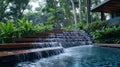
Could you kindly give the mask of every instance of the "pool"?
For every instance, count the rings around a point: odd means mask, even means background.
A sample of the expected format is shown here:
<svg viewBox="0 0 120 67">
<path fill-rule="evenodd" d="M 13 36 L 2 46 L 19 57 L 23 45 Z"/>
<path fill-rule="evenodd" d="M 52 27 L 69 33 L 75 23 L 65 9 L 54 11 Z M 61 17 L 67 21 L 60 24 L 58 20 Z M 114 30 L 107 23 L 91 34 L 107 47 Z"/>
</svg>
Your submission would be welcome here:
<svg viewBox="0 0 120 67">
<path fill-rule="evenodd" d="M 120 49 L 116 48 L 103 47 L 99 47 L 90 45 L 86 45 L 82 46 L 79 46 L 65 49 L 65 53 L 55 56 L 54 56 L 47 58 L 40 59 L 32 61 L 22 62 L 17 64 L 16 67 L 120 67 Z"/>
</svg>

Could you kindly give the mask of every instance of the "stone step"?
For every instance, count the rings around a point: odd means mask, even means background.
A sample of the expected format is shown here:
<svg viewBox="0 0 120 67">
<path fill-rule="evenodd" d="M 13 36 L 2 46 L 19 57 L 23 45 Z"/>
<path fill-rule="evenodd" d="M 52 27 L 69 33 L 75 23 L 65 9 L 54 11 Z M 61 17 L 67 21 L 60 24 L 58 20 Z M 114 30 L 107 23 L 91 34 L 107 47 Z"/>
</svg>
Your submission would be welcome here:
<svg viewBox="0 0 120 67">
<path fill-rule="evenodd" d="M 90 41 L 86 41 L 78 42 L 80 41 L 76 42 L 61 42 L 61 46 L 65 48 L 76 46 L 85 45 L 92 45 L 92 42 Z"/>
<path fill-rule="evenodd" d="M 85 37 L 82 35 L 75 35 L 77 34 L 73 35 L 68 35 L 70 34 L 64 35 L 65 34 L 59 35 L 52 35 L 54 34 L 46 36 L 35 35 L 27 37 L 24 38 L 57 38 L 70 37 Z"/>
<path fill-rule="evenodd" d="M 23 50 L 19 50 L 9 51 L 4 51 L 0 52 L 0 63 L 6 62 L 15 61 L 15 62 L 21 60 L 19 61 L 23 60 L 21 61 L 32 60 L 33 59 L 46 57 L 59 54 L 63 52 L 64 52 L 63 49 L 63 47 L 51 47 L 49 48 L 33 49 Z"/>
<path fill-rule="evenodd" d="M 15 39 L 13 40 L 17 43 L 23 43 L 28 42 L 26 43 L 37 42 L 66 42 L 73 41 L 71 42 L 78 41 L 89 41 L 91 39 L 87 38 L 48 38 L 44 39 L 40 38 L 18 38 L 20 39 Z"/>
<path fill-rule="evenodd" d="M 0 52 L 0 57 L 10 56 L 22 54 L 32 53 L 37 52 L 41 52 L 45 51 L 54 50 L 63 49 L 63 47 L 50 47 L 48 48 L 43 48 L 39 49 L 41 48 L 36 49 L 32 49 L 24 50 L 20 50 L 8 51 L 4 51 Z"/>
<path fill-rule="evenodd" d="M 59 47 L 61 45 L 59 43 L 55 42 L 46 42 L 42 43 L 14 43 L 4 44 L 0 44 L 0 51 L 8 51 L 17 50 L 26 49 L 39 48 L 52 47 Z"/>
<path fill-rule="evenodd" d="M 27 38 L 49 38 L 47 37 L 52 38 L 54 37 L 55 38 L 59 37 L 57 38 L 66 37 L 72 37 L 70 36 L 75 37 L 73 36 L 78 37 L 79 35 L 79 37 L 83 36 L 83 34 L 89 35 L 84 31 L 82 30 L 78 31 L 65 31 L 57 33 L 52 32 L 54 33 L 51 32 L 51 33 L 38 34 L 30 36 L 24 37 Z"/>
<path fill-rule="evenodd" d="M 26 36 L 26 39 L 28 37 L 32 37 L 37 36 L 42 37 L 42 36 L 46 37 L 51 34 L 58 34 L 63 33 L 63 30 L 52 30 L 54 31 L 50 31 L 42 33 L 38 33 L 34 35 L 30 36 Z"/>
</svg>

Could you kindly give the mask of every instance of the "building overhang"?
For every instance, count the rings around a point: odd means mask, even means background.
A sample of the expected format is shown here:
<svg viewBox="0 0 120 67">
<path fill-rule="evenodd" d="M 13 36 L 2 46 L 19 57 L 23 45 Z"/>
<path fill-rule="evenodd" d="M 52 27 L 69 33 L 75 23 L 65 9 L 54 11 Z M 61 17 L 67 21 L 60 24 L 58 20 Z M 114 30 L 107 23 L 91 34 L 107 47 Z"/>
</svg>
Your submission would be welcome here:
<svg viewBox="0 0 120 67">
<path fill-rule="evenodd" d="M 120 0 L 105 0 L 104 2 L 91 9 L 92 12 L 101 12 L 108 13 L 119 12 L 120 10 Z"/>
</svg>

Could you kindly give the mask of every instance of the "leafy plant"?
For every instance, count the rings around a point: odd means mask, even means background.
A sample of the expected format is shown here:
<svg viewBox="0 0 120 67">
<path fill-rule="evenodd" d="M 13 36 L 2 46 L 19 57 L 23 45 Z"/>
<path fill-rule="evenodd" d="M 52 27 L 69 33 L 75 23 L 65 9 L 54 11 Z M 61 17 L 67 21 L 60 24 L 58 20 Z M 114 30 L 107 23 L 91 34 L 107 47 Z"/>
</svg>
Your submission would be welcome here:
<svg viewBox="0 0 120 67">
<path fill-rule="evenodd" d="M 16 27 L 14 23 L 8 20 L 7 23 L 2 23 L 1 21 L 0 25 L 0 29 L 1 35 L 0 33 L 1 41 L 1 42 L 5 42 L 6 41 L 4 40 L 9 41 L 8 39 L 13 38 L 15 37 L 15 33 L 13 32 L 16 32 Z"/>
<path fill-rule="evenodd" d="M 50 23 L 42 24 L 33 25 L 33 23 L 28 21 L 29 20 L 27 20 L 23 18 L 21 19 L 17 19 L 18 21 L 18 23 L 10 22 L 12 21 L 8 20 L 7 23 L 2 23 L 1 21 L 0 26 L 0 43 L 2 43 L 15 42 L 11 40 L 14 38 L 21 38 L 26 36 L 31 35 L 38 33 L 40 33 L 54 29 L 53 28 L 53 24 Z"/>
<path fill-rule="evenodd" d="M 18 26 L 18 29 L 17 29 L 19 33 L 23 33 L 20 35 L 23 37 L 27 35 L 33 34 L 34 32 L 34 28 L 33 30 L 34 26 L 32 22 L 30 22 L 24 18 L 20 19 L 18 19 L 18 23 L 19 22 L 17 26 Z"/>
<path fill-rule="evenodd" d="M 53 30 L 53 24 L 47 23 L 45 24 L 38 24 L 34 26 L 34 30 L 38 32 L 44 32 L 48 31 Z"/>
<path fill-rule="evenodd" d="M 78 28 L 81 29 L 85 30 L 89 32 L 90 32 L 94 39 L 96 43 L 120 43 L 120 27 L 119 23 L 108 23 L 103 21 L 101 22 L 95 22 L 89 23 L 85 23 L 81 22 L 83 23 L 78 23 Z"/>
<path fill-rule="evenodd" d="M 94 35 L 95 42 L 104 43 L 120 43 L 120 25 L 119 27 L 113 26 L 115 27 L 109 28 L 111 27 L 100 30 L 96 30 L 95 32 L 92 32 L 93 37 Z"/>
<path fill-rule="evenodd" d="M 91 32 L 102 29 L 107 28 L 109 26 L 106 22 L 102 21 L 100 22 L 96 21 L 96 22 L 89 23 L 83 22 L 78 23 L 77 25 L 79 29 L 80 29 L 87 30 L 85 31 Z"/>
<path fill-rule="evenodd" d="M 88 25 L 84 27 L 85 30 L 89 32 L 91 32 L 102 29 L 106 28 L 108 26 L 106 22 L 91 22 L 93 23 L 88 23 Z"/>
<path fill-rule="evenodd" d="M 87 23 L 85 22 L 79 22 L 77 25 L 79 29 L 84 29 L 87 25 Z"/>
<path fill-rule="evenodd" d="M 62 28 L 62 29 L 67 30 L 75 30 L 75 27 L 71 26 L 66 27 Z"/>
</svg>

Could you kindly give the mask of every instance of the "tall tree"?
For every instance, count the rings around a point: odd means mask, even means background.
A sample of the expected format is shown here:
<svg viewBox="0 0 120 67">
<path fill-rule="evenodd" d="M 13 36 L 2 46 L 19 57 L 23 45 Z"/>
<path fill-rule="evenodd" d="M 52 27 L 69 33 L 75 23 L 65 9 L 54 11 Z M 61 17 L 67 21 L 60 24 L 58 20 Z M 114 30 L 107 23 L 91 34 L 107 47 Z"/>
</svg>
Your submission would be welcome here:
<svg viewBox="0 0 120 67">
<path fill-rule="evenodd" d="M 57 9 L 59 8 L 58 1 L 56 0 L 46 0 L 47 3 L 46 8 L 47 6 L 46 10 L 49 15 L 48 18 L 48 22 L 52 22 L 53 23 L 55 28 L 60 28 L 60 18 L 59 14 L 60 16 L 59 11 L 61 9 Z"/>
<path fill-rule="evenodd" d="M 74 2 L 75 1 L 71 0 L 73 11 L 74 17 L 75 27 L 77 30 L 77 18 L 76 11 L 75 7 Z"/>
<path fill-rule="evenodd" d="M 51 19 L 53 23 L 54 23 L 56 27 L 65 26 L 63 27 L 70 26 L 71 26 L 73 22 L 73 18 L 71 10 L 71 4 L 70 6 L 71 2 L 68 0 L 46 0 L 47 4 L 47 13 L 49 13 L 49 19 L 48 17 L 49 21 Z"/>
<path fill-rule="evenodd" d="M 60 1 L 60 5 L 64 13 L 65 18 L 64 16 L 65 23 L 64 21 L 64 26 L 70 26 L 72 24 L 73 20 L 72 14 L 71 11 L 71 7 L 70 3 L 72 3 L 68 0 L 58 0 Z"/>
<path fill-rule="evenodd" d="M 91 10 L 90 12 L 91 8 L 91 0 L 87 0 L 87 22 L 90 23 L 91 23 Z"/>
<path fill-rule="evenodd" d="M 9 9 L 11 10 L 7 12 L 8 13 L 6 14 L 11 16 L 11 18 L 17 17 L 15 18 L 21 18 L 24 11 L 29 2 L 29 0 L 14 0 L 11 2 L 9 3 L 13 5 L 9 5 L 8 8 Z"/>
<path fill-rule="evenodd" d="M 78 0 L 79 2 L 79 17 L 81 23 L 82 20 L 82 0 Z"/>
<path fill-rule="evenodd" d="M 5 15 L 5 12 L 9 4 L 12 0 L 11 1 L 9 0 L 0 0 L 0 22 L 2 20 Z"/>
<path fill-rule="evenodd" d="M 0 0 L 0 21 L 2 21 L 4 19 L 10 18 L 8 19 L 13 18 L 18 18 L 22 17 L 22 15 L 25 9 L 29 2 L 29 0 Z"/>
</svg>

